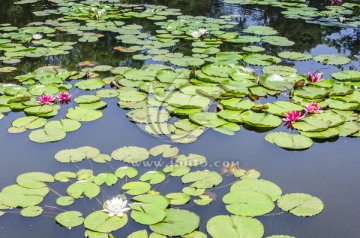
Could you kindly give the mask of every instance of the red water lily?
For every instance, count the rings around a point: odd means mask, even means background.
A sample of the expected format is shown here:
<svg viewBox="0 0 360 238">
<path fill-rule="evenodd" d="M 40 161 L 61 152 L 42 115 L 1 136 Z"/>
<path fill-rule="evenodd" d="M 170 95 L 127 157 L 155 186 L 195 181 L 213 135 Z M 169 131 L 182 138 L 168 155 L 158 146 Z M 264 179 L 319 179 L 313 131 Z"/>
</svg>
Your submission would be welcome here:
<svg viewBox="0 0 360 238">
<path fill-rule="evenodd" d="M 46 104 L 50 104 L 50 105 L 54 104 L 55 98 L 55 96 L 53 95 L 41 95 L 39 98 L 39 100 L 37 102 L 42 105 Z"/>
<path fill-rule="evenodd" d="M 285 113 L 285 118 L 282 120 L 285 121 L 285 126 L 289 129 L 293 129 L 292 123 L 296 122 L 298 120 L 303 118 L 301 114 L 301 112 L 297 111 L 290 111 L 287 113 Z"/>
<path fill-rule="evenodd" d="M 312 82 L 318 82 L 322 80 L 323 73 L 316 73 L 318 74 L 314 73 L 308 73 L 308 79 Z"/>
<path fill-rule="evenodd" d="M 341 6 L 342 2 L 342 0 L 332 0 L 331 2 L 331 6 Z"/>
<path fill-rule="evenodd" d="M 67 92 L 60 92 L 58 96 L 58 101 L 62 104 L 66 103 L 66 104 L 71 101 L 71 95 Z"/>
<path fill-rule="evenodd" d="M 320 105 L 315 102 L 313 102 L 309 103 L 305 108 L 305 112 L 306 110 L 305 114 L 307 115 L 313 113 L 317 114 L 323 112 L 320 109 Z"/>
</svg>

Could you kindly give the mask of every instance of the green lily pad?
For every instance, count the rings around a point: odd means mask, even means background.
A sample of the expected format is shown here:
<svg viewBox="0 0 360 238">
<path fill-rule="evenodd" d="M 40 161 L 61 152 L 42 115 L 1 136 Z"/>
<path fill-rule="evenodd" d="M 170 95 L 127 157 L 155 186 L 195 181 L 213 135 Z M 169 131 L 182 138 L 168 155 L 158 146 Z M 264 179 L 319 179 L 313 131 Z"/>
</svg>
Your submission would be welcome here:
<svg viewBox="0 0 360 238">
<path fill-rule="evenodd" d="M 59 151 L 55 155 L 55 159 L 60 162 L 65 163 L 75 162 L 79 162 L 85 159 L 86 157 L 86 153 L 80 150 L 76 149 L 67 149 Z"/>
<path fill-rule="evenodd" d="M 111 173 L 106 172 L 104 173 L 98 174 L 94 179 L 94 183 L 100 186 L 105 183 L 106 183 L 107 186 L 111 186 L 117 183 L 118 179 L 118 177 Z"/>
<path fill-rule="evenodd" d="M 352 60 L 346 57 L 334 54 L 321 54 L 323 55 L 318 55 L 314 57 L 314 60 L 320 62 L 321 62 L 325 64 L 339 65 L 348 64 Z"/>
<path fill-rule="evenodd" d="M 137 172 L 136 168 L 124 166 L 119 168 L 115 171 L 115 175 L 120 178 L 124 178 L 126 176 L 129 178 L 133 178 L 137 176 L 138 174 L 138 170 Z"/>
<path fill-rule="evenodd" d="M 170 176 L 174 176 L 179 177 L 177 176 L 182 176 L 190 172 L 190 168 L 186 166 L 176 165 L 168 165 L 162 170 L 166 173 L 170 173 Z"/>
<path fill-rule="evenodd" d="M 68 211 L 66 212 L 61 213 L 55 217 L 56 220 L 60 225 L 71 228 L 72 227 L 78 226 L 84 223 L 84 218 L 82 217 L 82 213 L 77 211 Z"/>
<path fill-rule="evenodd" d="M 288 59 L 292 60 L 296 60 L 303 61 L 312 59 L 312 55 L 308 54 L 306 54 L 299 52 L 295 52 L 283 51 L 285 52 L 280 52 L 278 55 L 279 57 Z"/>
<path fill-rule="evenodd" d="M 252 191 L 262 193 L 267 195 L 274 201 L 278 200 L 281 196 L 282 192 L 280 188 L 275 184 L 271 182 L 266 180 L 252 179 L 246 179 L 242 178 L 241 180 L 237 182 L 232 185 L 230 191 Z"/>
<path fill-rule="evenodd" d="M 177 156 L 175 162 L 180 165 L 183 166 L 190 166 L 188 167 L 194 166 L 198 166 L 202 164 L 206 163 L 206 157 L 200 155 L 194 154 L 189 154 L 189 156 L 181 155 Z"/>
<path fill-rule="evenodd" d="M 25 217 L 34 217 L 38 216 L 42 214 L 43 210 L 41 207 L 37 206 L 32 206 L 34 207 L 27 207 L 21 210 L 20 214 Z"/>
<path fill-rule="evenodd" d="M 283 132 L 270 132 L 265 136 L 265 140 L 278 146 L 285 149 L 301 150 L 309 148 L 312 146 L 313 142 L 310 138 L 302 133 L 301 132 L 302 135 L 291 134 Z"/>
<path fill-rule="evenodd" d="M 189 233 L 193 232 L 199 226 L 200 220 L 199 216 L 197 214 L 190 212 L 186 210 L 174 209 L 166 209 L 166 215 L 165 220 L 161 222 L 153 225 L 150 225 L 150 229 L 156 233 L 168 236 L 182 236 Z"/>
<path fill-rule="evenodd" d="M 255 113 L 251 111 L 246 111 L 248 112 L 243 113 L 241 117 L 241 120 L 245 123 L 251 126 L 262 128 L 273 128 L 277 127 L 282 124 L 282 120 L 278 117 L 270 114 L 262 113 Z"/>
<path fill-rule="evenodd" d="M 41 129 L 33 131 L 29 134 L 29 139 L 35 142 L 40 143 L 54 142 L 59 141 L 65 138 L 67 133 L 62 130 L 54 128 L 48 128 L 46 129 Z"/>
<path fill-rule="evenodd" d="M 84 227 L 90 230 L 98 232 L 107 233 L 117 230 L 125 226 L 128 221 L 128 217 L 125 213 L 122 217 L 115 216 L 109 217 L 108 213 L 101 211 L 95 211 L 86 217 L 84 221 Z"/>
<path fill-rule="evenodd" d="M 263 237 L 264 233 L 264 228 L 261 222 L 254 218 L 238 216 L 233 216 L 219 215 L 210 219 L 207 223 L 206 229 L 212 237 L 217 238 L 224 238 L 228 237 L 237 238 L 249 237 L 254 238 L 259 238 Z"/>
<path fill-rule="evenodd" d="M 33 189 L 46 187 L 48 186 L 44 183 L 46 182 L 50 182 L 48 183 L 54 182 L 54 177 L 51 175 L 47 173 L 39 172 L 29 172 L 31 173 L 26 173 L 22 174 L 17 177 L 16 182 L 21 186 L 25 188 Z"/>
<path fill-rule="evenodd" d="M 129 163 L 137 163 L 145 160 L 149 158 L 149 152 L 145 149 L 140 147 L 132 146 L 126 146 L 121 148 L 120 148 L 113 151 L 111 155 L 112 158 L 116 160 L 123 161 Z"/>
<path fill-rule="evenodd" d="M 184 193 L 170 193 L 165 196 L 169 199 L 170 199 L 170 204 L 173 205 L 183 205 L 189 202 L 190 200 L 190 196 L 188 194 Z"/>
<path fill-rule="evenodd" d="M 134 181 L 136 182 L 130 182 L 123 185 L 122 188 L 123 190 L 127 190 L 126 193 L 130 195 L 138 195 L 143 194 L 149 191 L 151 187 L 150 183 L 142 182 Z"/>
<path fill-rule="evenodd" d="M 72 197 L 76 199 L 80 198 L 82 194 L 91 199 L 92 198 L 96 197 L 100 192 L 100 187 L 97 185 L 96 184 L 84 181 L 78 181 L 78 182 L 71 184 L 67 189 L 67 193 Z"/>
<path fill-rule="evenodd" d="M 74 198 L 69 196 L 62 196 L 56 199 L 56 204 L 60 206 L 68 206 L 74 203 Z"/>
<path fill-rule="evenodd" d="M 83 108 L 79 107 L 74 107 L 76 108 L 70 108 L 69 107 L 68 112 L 66 115 L 67 118 L 79 121 L 87 122 L 88 121 L 93 121 L 98 119 L 102 117 L 103 113 L 99 111 L 96 110 Z"/>
<path fill-rule="evenodd" d="M 166 177 L 164 173 L 160 171 L 151 171 L 144 173 L 140 178 L 139 180 L 145 182 L 145 181 L 149 181 L 150 184 L 158 184 L 162 182 L 166 179 Z"/>
<path fill-rule="evenodd" d="M 308 194 L 298 193 L 290 193 L 292 194 L 287 194 L 283 196 L 278 200 L 278 204 L 279 208 L 292 214 L 298 216 L 306 217 L 309 216 L 313 216 L 318 214 L 322 212 L 324 208 L 324 205 L 320 199 L 316 197 L 314 197 Z"/>
<path fill-rule="evenodd" d="M 341 81 L 345 81 L 358 82 L 360 81 L 360 71 L 352 70 L 343 70 L 345 71 L 336 72 L 331 74 L 331 76 L 337 80 Z"/>
<path fill-rule="evenodd" d="M 83 90 L 91 90 L 98 89 L 102 88 L 105 84 L 101 79 L 97 78 L 92 78 L 94 79 L 89 79 L 75 83 L 75 86 Z"/>
<path fill-rule="evenodd" d="M 204 170 L 206 171 L 201 171 L 191 172 L 182 176 L 182 182 L 185 183 L 192 183 L 191 187 L 207 189 L 207 188 L 211 188 L 214 186 L 219 185 L 222 181 L 222 176 L 216 172 L 212 171 L 208 171 Z"/>
<path fill-rule="evenodd" d="M 227 194 L 223 197 L 223 201 L 226 205 L 226 209 L 231 213 L 235 215 L 246 216 L 258 216 L 266 214 L 270 212 L 274 209 L 275 205 L 271 198 L 267 195 L 262 193 L 250 191 L 240 191 L 236 190 Z"/>
<path fill-rule="evenodd" d="M 81 123 L 75 120 L 67 119 L 61 119 L 57 121 L 51 121 L 47 123 L 46 122 L 45 129 L 55 128 L 61 130 L 65 132 L 71 132 L 80 129 L 81 125 Z"/>
</svg>

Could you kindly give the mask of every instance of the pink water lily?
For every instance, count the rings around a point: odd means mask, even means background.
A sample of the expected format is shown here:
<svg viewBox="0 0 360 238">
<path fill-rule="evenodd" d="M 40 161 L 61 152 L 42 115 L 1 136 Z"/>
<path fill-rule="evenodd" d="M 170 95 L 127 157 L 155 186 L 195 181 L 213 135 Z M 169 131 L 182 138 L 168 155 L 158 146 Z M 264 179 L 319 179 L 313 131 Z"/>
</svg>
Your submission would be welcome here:
<svg viewBox="0 0 360 238">
<path fill-rule="evenodd" d="M 293 129 L 292 123 L 296 122 L 296 121 L 301 119 L 303 118 L 301 114 L 301 112 L 297 111 L 288 111 L 288 113 L 285 113 L 285 118 L 282 120 L 285 121 L 285 126 L 289 129 Z"/>
<path fill-rule="evenodd" d="M 332 0 L 331 2 L 331 6 L 341 6 L 342 2 L 342 0 Z"/>
<path fill-rule="evenodd" d="M 305 114 L 308 115 L 312 113 L 313 113 L 317 114 L 323 112 L 320 109 L 320 105 L 315 102 L 312 102 L 308 104 L 305 108 Z"/>
<path fill-rule="evenodd" d="M 50 105 L 54 104 L 55 99 L 56 99 L 54 95 L 41 95 L 39 98 L 39 100 L 37 102 L 42 105 L 46 104 L 50 104 Z"/>
<path fill-rule="evenodd" d="M 66 103 L 66 104 L 71 101 L 71 95 L 67 92 L 60 92 L 58 96 L 58 99 L 59 103 L 63 104 Z"/>
<path fill-rule="evenodd" d="M 323 73 L 316 73 L 318 74 L 314 73 L 308 73 L 308 79 L 312 82 L 318 82 L 322 80 Z"/>
</svg>

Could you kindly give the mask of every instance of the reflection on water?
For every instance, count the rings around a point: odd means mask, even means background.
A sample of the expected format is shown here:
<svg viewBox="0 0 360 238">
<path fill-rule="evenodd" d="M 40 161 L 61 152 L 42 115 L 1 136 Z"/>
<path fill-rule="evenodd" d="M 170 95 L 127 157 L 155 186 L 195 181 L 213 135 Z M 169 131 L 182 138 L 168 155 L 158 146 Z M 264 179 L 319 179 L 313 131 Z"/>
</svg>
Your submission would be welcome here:
<svg viewBox="0 0 360 238">
<path fill-rule="evenodd" d="M 262 178 L 275 182 L 282 188 L 284 193 L 299 192 L 309 193 L 322 199 L 325 204 L 325 211 L 319 216 L 305 219 L 286 214 L 266 216 L 259 218 L 266 228 L 266 236 L 274 234 L 286 234 L 298 237 L 358 237 L 360 232 L 357 223 L 360 219 L 360 211 L 358 204 L 360 174 L 357 170 L 360 166 L 358 145 L 359 139 L 340 138 L 335 143 L 327 142 L 316 144 L 307 151 L 293 152 L 282 150 L 264 141 L 264 133 L 257 133 L 243 129 L 234 136 L 228 136 L 209 130 L 195 143 L 187 145 L 178 145 L 182 154 L 196 153 L 204 155 L 212 162 L 221 160 L 232 161 L 240 161 L 240 166 L 246 169 L 256 169 L 262 173 Z M 87 145 L 93 146 L 108 154 L 117 148 L 128 145 L 134 145 L 149 148 L 164 142 L 160 139 L 150 136 L 141 130 L 126 118 L 126 111 L 119 108 L 114 99 L 106 99 L 108 106 L 104 111 L 104 117 L 100 120 L 84 124 L 80 130 L 70 134 L 61 142 L 50 144 L 36 144 L 27 139 L 28 133 L 9 135 L 6 130 L 14 119 L 20 117 L 19 113 L 11 113 L 1 120 L 0 127 L 1 162 L 0 173 L 0 187 L 12 184 L 18 174 L 33 171 L 45 171 L 53 174 L 62 170 L 79 170 L 74 165 L 60 164 L 53 159 L 53 155 L 59 150 Z M 171 7 L 181 9 L 184 14 L 217 17 L 226 14 L 239 14 L 238 23 L 239 30 L 257 24 L 271 26 L 294 42 L 294 47 L 277 47 L 265 45 L 266 53 L 274 55 L 284 50 L 308 52 L 314 55 L 325 53 L 335 53 L 351 57 L 356 61 L 344 66 L 324 66 L 313 61 L 295 62 L 285 62 L 296 67 L 300 73 L 306 73 L 321 68 L 327 78 L 331 72 L 352 68 L 359 70 L 359 60 L 355 60 L 360 50 L 360 29 L 343 29 L 304 23 L 302 20 L 286 19 L 276 7 L 240 6 L 211 0 L 193 1 L 154 1 L 135 1 L 137 2 L 155 4 L 167 4 Z M 78 70 L 76 63 L 85 60 L 91 60 L 114 66 L 124 66 L 141 67 L 143 62 L 130 59 L 132 55 L 115 52 L 111 49 L 118 44 L 113 35 L 107 34 L 96 45 L 91 43 L 77 44 L 69 55 L 48 57 L 34 60 L 25 58 L 19 66 L 19 72 L 28 72 L 42 65 L 56 65 L 73 70 Z M 0 237 L 8 238 L 21 237 L 82 237 L 84 231 L 80 228 L 74 228 L 66 231 L 46 216 L 27 220 L 16 214 L 7 214 L 0 218 Z M 27 13 L 41 8 L 46 1 L 31 5 L 15 5 L 9 0 L 0 0 L 0 23 L 9 23 L 20 26 L 31 21 L 39 21 L 44 19 Z M 201 230 L 205 231 L 206 220 L 216 214 L 227 214 L 223 204 L 217 201 L 210 208 L 204 206 L 193 210 L 202 215 Z M 110 166 L 90 164 L 84 161 L 76 165 L 82 168 L 94 168 L 97 174 L 102 171 L 111 171 Z M 126 237 L 138 225 L 138 230 L 145 228 L 132 222 L 119 232 L 113 233 L 117 237 Z M 153 26 L 142 20 L 134 20 L 134 23 L 143 24 L 146 30 L 153 31 Z M 242 45 L 235 45 L 226 44 L 223 49 L 240 51 Z M 78 205 L 91 211 L 92 201 L 84 199 L 84 203 Z M 226 190 L 214 191 L 220 199 Z M 63 35 L 59 39 L 72 40 L 71 36 Z M 61 110 L 58 117 L 64 117 L 66 110 Z M 3 75 L 1 81 L 7 81 L 12 79 Z M 44 203 L 52 201 L 56 198 L 50 196 Z M 314 5 L 321 1 L 309 1 Z M 113 167 L 117 168 L 121 165 L 114 163 Z M 180 188 L 180 184 L 174 184 Z"/>
</svg>

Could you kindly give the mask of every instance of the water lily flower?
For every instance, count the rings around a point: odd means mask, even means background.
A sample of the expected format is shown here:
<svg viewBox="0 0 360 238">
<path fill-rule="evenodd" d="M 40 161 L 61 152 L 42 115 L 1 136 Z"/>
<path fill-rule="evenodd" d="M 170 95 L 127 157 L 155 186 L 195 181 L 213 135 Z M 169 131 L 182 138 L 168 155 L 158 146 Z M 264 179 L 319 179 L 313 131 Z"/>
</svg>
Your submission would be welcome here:
<svg viewBox="0 0 360 238">
<path fill-rule="evenodd" d="M 314 73 L 308 73 L 308 79 L 312 82 L 318 82 L 322 80 L 323 73 L 316 73 L 318 74 Z"/>
<path fill-rule="evenodd" d="M 32 37 L 32 39 L 37 40 L 39 40 L 43 38 L 44 37 L 40 34 L 33 34 Z"/>
<path fill-rule="evenodd" d="M 208 33 L 208 30 L 205 28 L 201 28 L 197 31 L 202 35 L 204 35 Z"/>
<path fill-rule="evenodd" d="M 292 124 L 293 123 L 297 121 L 298 120 L 302 119 L 304 117 L 300 114 L 302 113 L 298 111 L 290 111 L 287 113 L 285 113 L 285 118 L 282 120 L 285 121 L 285 126 L 289 129 L 293 129 Z"/>
<path fill-rule="evenodd" d="M 39 98 L 39 100 L 37 102 L 42 105 L 47 104 L 51 105 L 54 104 L 55 98 L 55 96 L 53 95 L 41 95 Z"/>
<path fill-rule="evenodd" d="M 126 212 L 130 210 L 130 208 L 125 206 L 127 206 L 127 200 L 122 198 L 121 196 L 116 196 L 111 199 L 106 201 L 106 208 L 102 211 L 109 213 L 109 217 L 116 216 L 122 217 L 123 216 L 125 212 Z"/>
<path fill-rule="evenodd" d="M 191 33 L 192 37 L 197 38 L 201 37 L 202 34 L 198 31 L 194 31 Z"/>
<path fill-rule="evenodd" d="M 341 6 L 342 2 L 342 0 L 332 0 L 331 2 L 331 6 Z"/>
<path fill-rule="evenodd" d="M 305 114 L 307 115 L 313 113 L 317 114 L 323 112 L 320 109 L 320 105 L 315 102 L 312 102 L 308 104 L 305 108 Z"/>
<path fill-rule="evenodd" d="M 58 96 L 58 101 L 62 104 L 66 103 L 66 104 L 71 101 L 71 95 L 67 92 L 60 92 Z"/>
<path fill-rule="evenodd" d="M 344 17 L 340 17 L 339 19 L 340 23 L 342 23 L 346 21 L 346 18 Z"/>
</svg>

